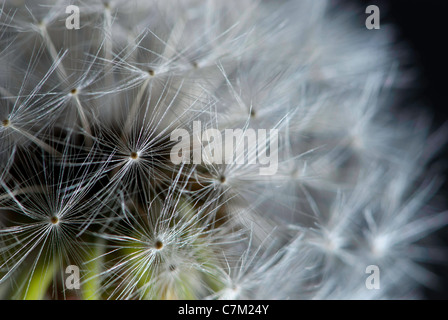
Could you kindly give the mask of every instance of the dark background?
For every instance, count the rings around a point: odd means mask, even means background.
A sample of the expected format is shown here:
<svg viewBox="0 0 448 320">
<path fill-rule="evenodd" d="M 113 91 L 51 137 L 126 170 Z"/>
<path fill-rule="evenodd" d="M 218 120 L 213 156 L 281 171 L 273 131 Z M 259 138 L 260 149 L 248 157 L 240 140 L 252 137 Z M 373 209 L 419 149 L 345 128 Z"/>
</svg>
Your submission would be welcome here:
<svg viewBox="0 0 448 320">
<path fill-rule="evenodd" d="M 447 84 L 448 74 L 448 26 L 448 0 L 344 0 L 343 2 L 360 6 L 364 13 L 367 5 L 377 5 L 381 12 L 381 23 L 393 23 L 398 28 L 398 42 L 406 42 L 412 51 L 413 63 L 420 71 L 418 85 L 409 94 L 407 98 L 414 102 L 420 102 L 434 116 L 433 130 L 448 122 L 448 104 L 447 100 L 448 92 Z M 443 265 L 430 266 L 430 269 L 440 277 L 440 290 L 425 289 L 427 299 L 448 299 L 448 255 L 446 255 L 447 263 Z M 448 147 L 444 147 L 435 160 L 440 165 L 448 168 Z M 442 203 L 448 200 L 448 178 L 438 196 L 439 196 L 442 206 L 446 211 L 448 202 Z M 448 228 L 444 228 L 436 234 L 447 248 L 448 246 Z M 360 16 L 360 25 L 364 26 L 365 18 L 369 15 Z M 448 169 L 444 170 L 443 174 L 448 177 Z M 372 32 L 382 32 L 382 30 L 372 30 Z"/>
<path fill-rule="evenodd" d="M 393 23 L 397 28 L 399 40 L 407 43 L 410 47 L 412 51 L 415 64 L 421 71 L 420 79 L 421 88 L 415 92 L 416 99 L 421 99 L 431 107 L 435 117 L 435 121 L 440 125 L 448 119 L 448 105 L 446 97 L 448 93 L 447 88 L 448 80 L 448 23 L 447 19 L 448 13 L 448 1 L 443 0 L 346 0 L 347 3 L 353 3 L 360 6 L 363 10 L 369 5 L 377 5 L 381 12 L 381 23 Z M 369 16 L 365 13 L 365 17 Z M 362 21 L 365 21 L 364 16 Z"/>
</svg>

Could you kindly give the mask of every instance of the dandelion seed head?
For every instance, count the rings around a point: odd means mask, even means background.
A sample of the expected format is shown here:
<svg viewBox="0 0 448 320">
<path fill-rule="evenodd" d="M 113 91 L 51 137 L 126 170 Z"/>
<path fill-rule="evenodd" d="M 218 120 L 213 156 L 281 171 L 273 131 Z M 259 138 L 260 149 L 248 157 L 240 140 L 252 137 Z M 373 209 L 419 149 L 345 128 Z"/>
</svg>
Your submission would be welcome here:
<svg viewBox="0 0 448 320">
<path fill-rule="evenodd" d="M 372 239 L 372 243 L 371 246 L 373 255 L 379 257 L 383 257 L 388 254 L 387 253 L 390 245 L 390 243 L 387 236 L 385 235 L 378 235 Z"/>
<path fill-rule="evenodd" d="M 54 225 L 58 225 L 60 222 L 59 218 L 57 216 L 53 216 L 50 218 L 50 222 Z"/>
<path fill-rule="evenodd" d="M 439 251 L 426 245 L 435 231 L 448 224 L 447 213 L 435 214 L 437 192 L 441 182 L 436 169 L 427 168 L 446 139 L 448 128 L 431 133 L 429 117 L 395 109 L 402 88 L 409 88 L 409 77 L 389 26 L 381 25 L 381 32 L 365 32 L 354 26 L 353 17 L 366 14 L 335 6 L 332 1 L 235 1 L 157 0 L 71 1 L 7 1 L 0 6 L 0 251 L 0 283 L 15 285 L 0 292 L 0 298 L 42 298 L 149 299 L 379 299 L 410 297 L 424 285 L 435 283 L 430 273 L 419 262 L 443 261 Z M 224 142 L 220 159 L 213 159 L 210 142 L 205 149 L 202 133 L 194 133 L 198 119 L 202 128 L 243 134 L 243 138 Z M 80 291 L 67 291 L 61 277 L 61 265 L 86 266 Z M 374 261 L 381 265 L 381 291 L 365 289 L 365 267 Z M 250 136 L 260 137 L 259 129 L 278 131 L 278 147 L 246 143 Z M 170 158 L 175 142 L 170 139 L 175 128 L 185 133 L 182 145 L 187 156 L 176 165 Z M 80 30 L 66 29 L 67 4 L 79 5 L 82 18 Z M 277 171 L 270 175 L 259 174 L 266 164 L 259 155 L 274 155 Z M 200 163 L 192 160 L 200 154 Z"/>
<path fill-rule="evenodd" d="M 131 152 L 130 156 L 131 160 L 135 160 L 134 161 L 139 159 L 140 156 L 138 152 Z"/>
<path fill-rule="evenodd" d="M 220 175 L 219 177 L 219 181 L 221 184 L 225 184 L 227 179 L 226 180 L 226 176 L 224 175 Z"/>
<path fill-rule="evenodd" d="M 254 109 L 251 109 L 250 113 L 250 117 L 252 118 L 256 118 L 257 113 L 256 112 Z"/>
<path fill-rule="evenodd" d="M 154 243 L 154 248 L 157 250 L 162 250 L 164 246 L 163 242 L 161 240 L 157 239 Z"/>
<path fill-rule="evenodd" d="M 37 23 L 37 26 L 42 32 L 46 30 L 47 26 L 47 21 L 45 21 L 45 19 L 42 20 Z"/>
</svg>

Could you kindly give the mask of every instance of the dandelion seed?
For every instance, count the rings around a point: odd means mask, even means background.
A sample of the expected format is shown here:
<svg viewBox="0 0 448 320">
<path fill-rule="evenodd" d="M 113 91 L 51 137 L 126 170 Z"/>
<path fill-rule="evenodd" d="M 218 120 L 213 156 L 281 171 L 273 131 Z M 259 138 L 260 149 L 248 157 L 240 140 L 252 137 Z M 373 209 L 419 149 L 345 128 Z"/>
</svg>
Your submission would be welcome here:
<svg viewBox="0 0 448 320">
<path fill-rule="evenodd" d="M 154 244 L 155 249 L 157 250 L 161 250 L 163 247 L 164 246 L 162 241 L 158 240 L 156 240 L 156 242 Z"/>
<path fill-rule="evenodd" d="M 59 218 L 56 216 L 52 216 L 50 220 L 53 225 L 57 225 L 59 222 Z"/>
</svg>

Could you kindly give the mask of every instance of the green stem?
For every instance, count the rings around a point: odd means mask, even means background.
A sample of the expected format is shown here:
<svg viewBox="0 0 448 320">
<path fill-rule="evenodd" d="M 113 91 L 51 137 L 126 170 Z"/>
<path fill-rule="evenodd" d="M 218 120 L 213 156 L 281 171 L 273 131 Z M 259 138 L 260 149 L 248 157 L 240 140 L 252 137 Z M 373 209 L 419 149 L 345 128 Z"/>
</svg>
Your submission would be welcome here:
<svg viewBox="0 0 448 320">
<path fill-rule="evenodd" d="M 27 273 L 22 275 L 22 290 L 19 290 L 19 298 L 25 300 L 42 300 L 44 299 L 49 287 L 53 281 L 54 277 L 56 273 L 59 269 L 59 260 L 56 258 L 54 258 L 50 261 L 39 261 L 36 266 L 33 273 L 30 276 L 28 273 L 29 269 L 26 270 Z"/>
<path fill-rule="evenodd" d="M 101 257 L 104 253 L 104 249 L 105 247 L 103 241 L 100 239 L 95 242 L 94 248 L 86 257 L 86 269 L 85 273 L 86 279 L 83 283 L 82 288 L 82 298 L 85 300 L 101 300 L 101 279 L 99 275 L 102 271 L 103 257 Z"/>
</svg>

